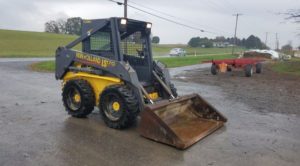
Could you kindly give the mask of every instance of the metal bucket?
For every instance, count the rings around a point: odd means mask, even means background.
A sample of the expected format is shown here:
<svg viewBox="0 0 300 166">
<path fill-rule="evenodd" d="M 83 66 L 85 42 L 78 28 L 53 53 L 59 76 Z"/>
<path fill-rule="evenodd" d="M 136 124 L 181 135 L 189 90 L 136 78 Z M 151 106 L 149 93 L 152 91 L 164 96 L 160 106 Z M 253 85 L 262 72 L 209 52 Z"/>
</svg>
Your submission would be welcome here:
<svg viewBox="0 0 300 166">
<path fill-rule="evenodd" d="M 180 97 L 171 101 L 166 100 L 152 105 L 146 105 L 145 110 L 141 114 L 141 118 L 138 130 L 141 135 L 152 140 L 170 145 L 180 149 L 185 149 L 205 137 L 219 128 L 228 120 L 221 114 L 212 106 L 197 94 L 193 94 Z"/>
</svg>

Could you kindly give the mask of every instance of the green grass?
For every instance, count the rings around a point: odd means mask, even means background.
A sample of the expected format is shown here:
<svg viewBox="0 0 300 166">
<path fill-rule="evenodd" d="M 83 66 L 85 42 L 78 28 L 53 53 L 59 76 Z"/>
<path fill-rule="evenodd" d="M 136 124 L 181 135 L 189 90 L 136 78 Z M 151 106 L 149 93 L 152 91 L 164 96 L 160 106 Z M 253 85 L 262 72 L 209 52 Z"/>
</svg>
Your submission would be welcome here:
<svg viewBox="0 0 300 166">
<path fill-rule="evenodd" d="M 15 30 L 0 30 L 0 57 L 49 57 L 54 55 L 57 48 L 59 46 L 65 45 L 77 38 L 76 36 L 56 34 L 47 33 L 39 32 L 13 31 Z"/>
<path fill-rule="evenodd" d="M 289 61 L 277 62 L 271 65 L 271 69 L 276 72 L 281 73 L 295 75 L 300 76 L 300 59 L 298 58 L 293 58 L 293 59 Z"/>
<path fill-rule="evenodd" d="M 226 54 L 224 55 L 212 55 L 194 56 L 180 57 L 162 58 L 157 58 L 158 60 L 162 62 L 168 66 L 168 68 L 184 66 L 198 64 L 203 62 L 204 61 L 209 61 L 213 59 L 215 60 L 219 59 L 236 58 L 236 56 L 230 54 Z"/>
<path fill-rule="evenodd" d="M 46 72 L 53 72 L 55 69 L 55 62 L 53 61 L 43 61 L 45 62 L 40 62 L 34 63 L 30 65 L 30 68 L 35 71 Z"/>
<path fill-rule="evenodd" d="M 186 50 L 188 56 L 189 55 L 209 55 L 207 54 L 214 55 L 218 55 L 229 54 L 232 52 L 232 48 L 231 47 L 225 48 L 199 48 L 201 47 L 193 48 L 186 45 L 174 44 L 162 44 L 156 45 L 158 44 L 152 46 L 154 47 L 152 48 L 154 56 L 168 55 L 171 49 L 174 48 L 182 48 Z M 235 50 L 235 52 L 240 52 L 245 50 L 245 48 L 237 47 Z"/>
<path fill-rule="evenodd" d="M 16 30 L 0 30 L 0 58 L 3 57 L 50 57 L 54 55 L 56 50 L 58 46 L 63 46 L 69 43 L 77 38 L 77 36 L 57 34 L 40 32 L 14 31 Z M 178 47 L 182 48 L 186 50 L 188 55 L 194 55 L 196 52 L 196 55 L 216 55 L 227 54 L 231 53 L 231 48 L 191 48 L 186 45 L 172 44 L 154 44 L 152 47 L 154 57 L 155 56 L 168 55 L 169 51 L 173 48 Z M 236 53 L 245 49 L 242 48 L 236 48 Z M 74 49 L 81 49 L 80 45 Z"/>
<path fill-rule="evenodd" d="M 167 65 L 167 67 L 171 68 L 173 67 L 177 67 L 191 65 L 198 64 L 204 61 L 209 61 L 213 59 L 221 59 L 230 58 L 234 58 L 237 56 L 229 55 L 217 55 L 211 56 L 213 55 L 208 55 L 206 56 L 194 56 L 180 57 L 162 58 L 155 58 L 155 59 L 160 61 Z M 53 72 L 55 69 L 55 65 L 54 61 L 47 61 L 43 62 L 38 62 L 31 65 L 31 69 L 35 71 L 49 72 Z"/>
</svg>

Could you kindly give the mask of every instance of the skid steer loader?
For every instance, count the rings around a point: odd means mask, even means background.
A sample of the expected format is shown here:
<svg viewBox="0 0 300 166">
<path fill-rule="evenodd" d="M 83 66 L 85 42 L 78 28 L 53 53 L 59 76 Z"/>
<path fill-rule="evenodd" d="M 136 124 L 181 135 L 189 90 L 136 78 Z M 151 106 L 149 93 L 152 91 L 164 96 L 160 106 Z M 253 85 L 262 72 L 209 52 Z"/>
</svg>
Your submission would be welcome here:
<svg viewBox="0 0 300 166">
<path fill-rule="evenodd" d="M 157 61 L 153 61 L 150 36 L 152 24 L 148 22 L 139 21 L 131 19 L 119 18 L 110 18 L 108 19 L 83 20 L 82 25 L 82 35 L 77 39 L 64 47 L 59 47 L 56 52 L 56 79 L 61 79 L 63 88 L 62 91 L 63 103 L 67 112 L 71 115 L 78 118 L 85 117 L 93 111 L 94 106 L 98 106 L 103 119 L 107 126 L 117 129 L 121 129 L 129 127 L 136 122 L 139 115 L 138 131 L 141 135 L 147 138 L 176 147 L 180 149 L 185 149 L 219 128 L 226 122 L 226 118 L 222 115 L 212 106 L 197 94 L 193 94 L 179 97 L 173 84 L 171 83 L 169 73 L 165 65 Z M 81 44 L 82 51 L 71 49 Z"/>
</svg>

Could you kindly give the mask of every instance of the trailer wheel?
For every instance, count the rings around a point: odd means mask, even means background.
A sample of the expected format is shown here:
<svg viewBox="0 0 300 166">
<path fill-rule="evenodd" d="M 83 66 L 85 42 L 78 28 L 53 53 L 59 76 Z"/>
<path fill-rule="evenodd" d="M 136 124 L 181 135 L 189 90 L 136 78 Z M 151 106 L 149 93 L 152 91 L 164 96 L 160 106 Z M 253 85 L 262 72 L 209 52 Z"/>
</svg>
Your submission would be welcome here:
<svg viewBox="0 0 300 166">
<path fill-rule="evenodd" d="M 212 64 L 211 69 L 211 74 L 213 75 L 217 75 L 218 71 L 217 66 L 214 64 Z"/>
<path fill-rule="evenodd" d="M 230 72 L 232 71 L 232 68 L 228 66 L 227 67 L 227 71 Z"/>
<path fill-rule="evenodd" d="M 257 63 L 256 66 L 256 73 L 262 73 L 262 63 Z"/>
<path fill-rule="evenodd" d="M 103 91 L 100 97 L 99 106 L 100 113 L 102 116 L 104 121 L 108 127 L 116 129 L 122 129 L 130 127 L 131 125 L 135 123 L 138 115 L 139 111 L 138 101 L 132 90 L 127 87 L 123 85 L 115 85 L 107 88 Z"/>
<path fill-rule="evenodd" d="M 63 102 L 64 105 L 67 112 L 74 117 L 80 118 L 84 118 L 85 117 L 92 112 L 94 108 L 94 104 L 95 100 L 93 91 L 90 85 L 87 81 L 83 80 L 70 80 L 64 85 L 62 94 Z"/>
<path fill-rule="evenodd" d="M 245 67 L 245 76 L 247 77 L 251 77 L 253 74 L 253 68 L 251 64 L 247 64 Z"/>
</svg>

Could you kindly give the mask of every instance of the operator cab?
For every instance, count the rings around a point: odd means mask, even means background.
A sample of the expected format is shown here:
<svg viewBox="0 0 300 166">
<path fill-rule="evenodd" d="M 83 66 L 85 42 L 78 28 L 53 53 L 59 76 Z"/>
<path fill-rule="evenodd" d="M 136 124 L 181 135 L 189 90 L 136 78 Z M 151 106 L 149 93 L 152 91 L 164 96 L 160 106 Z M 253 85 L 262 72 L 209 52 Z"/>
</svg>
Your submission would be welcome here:
<svg viewBox="0 0 300 166">
<path fill-rule="evenodd" d="M 82 31 L 83 35 L 87 33 L 93 29 L 95 25 L 103 24 L 107 23 L 104 27 L 100 29 L 82 42 L 82 51 L 92 54 L 97 55 L 118 61 L 123 61 L 130 64 L 134 68 L 137 73 L 138 77 L 141 82 L 150 82 L 152 79 L 152 62 L 151 41 L 150 37 L 152 24 L 151 23 L 134 20 L 130 19 L 120 18 L 111 18 L 109 19 L 84 20 L 82 26 Z"/>
</svg>

